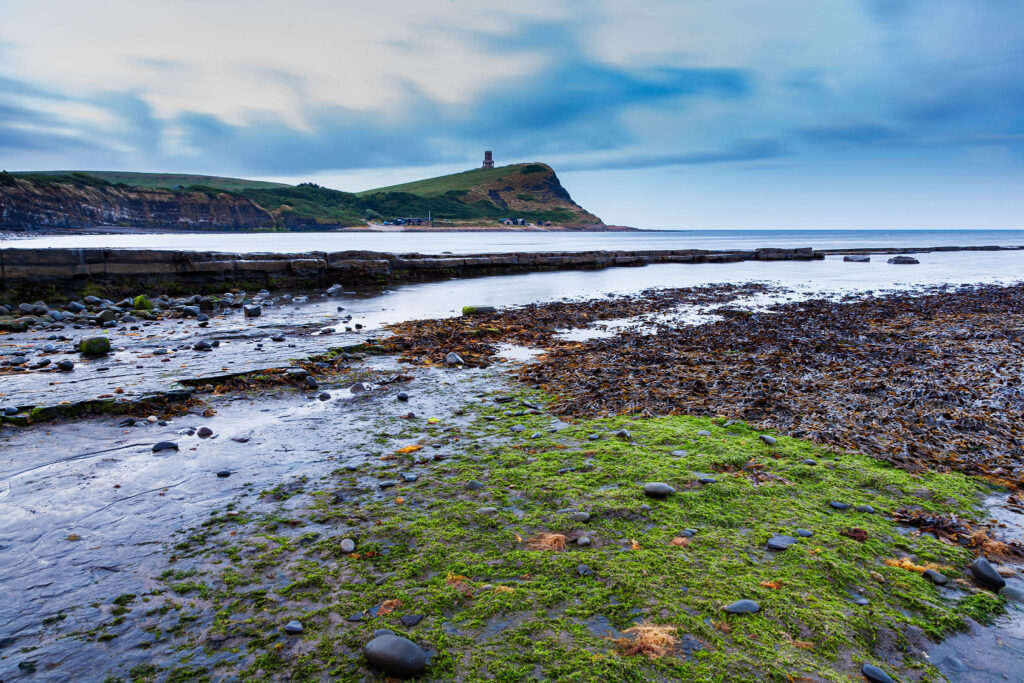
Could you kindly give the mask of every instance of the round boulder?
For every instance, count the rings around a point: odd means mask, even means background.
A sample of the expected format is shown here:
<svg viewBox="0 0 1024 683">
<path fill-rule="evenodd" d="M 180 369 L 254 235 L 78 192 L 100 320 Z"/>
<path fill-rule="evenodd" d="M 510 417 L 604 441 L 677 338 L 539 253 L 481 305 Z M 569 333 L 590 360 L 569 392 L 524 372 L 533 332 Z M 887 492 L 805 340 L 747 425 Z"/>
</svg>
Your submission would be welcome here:
<svg viewBox="0 0 1024 683">
<path fill-rule="evenodd" d="M 425 672 L 427 661 L 426 653 L 417 645 L 408 639 L 394 635 L 386 634 L 372 639 L 364 647 L 364 653 L 368 662 L 388 675 L 403 679 L 409 678 Z"/>
</svg>

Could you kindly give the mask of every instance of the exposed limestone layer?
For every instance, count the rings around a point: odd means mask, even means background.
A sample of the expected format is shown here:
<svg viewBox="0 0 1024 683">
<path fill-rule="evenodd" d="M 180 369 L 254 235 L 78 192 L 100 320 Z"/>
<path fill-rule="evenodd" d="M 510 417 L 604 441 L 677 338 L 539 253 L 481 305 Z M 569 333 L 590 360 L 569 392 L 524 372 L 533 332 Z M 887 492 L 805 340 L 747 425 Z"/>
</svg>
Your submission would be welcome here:
<svg viewBox="0 0 1024 683">
<path fill-rule="evenodd" d="M 508 253 L 459 256 L 402 255 L 362 251 L 314 252 L 291 254 L 99 249 L 0 249 L 0 291 L 18 291 L 28 284 L 43 284 L 58 289 L 72 290 L 89 281 L 100 287 L 178 283 L 196 291 L 223 289 L 226 284 L 309 286 L 338 283 L 354 288 L 442 279 L 553 270 L 596 269 L 614 266 L 640 266 L 657 263 L 717 263 L 750 260 L 812 260 L 824 258 L 809 248 L 720 251 L 692 250 Z"/>
</svg>

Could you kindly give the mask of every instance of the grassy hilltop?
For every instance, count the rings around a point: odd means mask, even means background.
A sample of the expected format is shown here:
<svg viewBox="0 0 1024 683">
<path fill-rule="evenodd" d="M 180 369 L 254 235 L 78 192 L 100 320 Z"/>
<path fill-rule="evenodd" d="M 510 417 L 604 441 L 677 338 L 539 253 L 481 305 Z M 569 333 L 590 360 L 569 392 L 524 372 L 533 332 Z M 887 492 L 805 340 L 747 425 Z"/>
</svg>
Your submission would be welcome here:
<svg viewBox="0 0 1024 683">
<path fill-rule="evenodd" d="M 204 195 L 212 200 L 249 203 L 265 216 L 247 229 L 311 230 L 352 227 L 399 218 L 431 218 L 454 226 L 495 224 L 503 218 L 515 218 L 534 223 L 549 222 L 555 226 L 602 227 L 602 221 L 575 203 L 550 166 L 536 162 L 489 169 L 479 169 L 356 193 L 345 192 L 307 183 L 292 186 L 278 183 L 203 175 L 90 171 L 57 171 L 5 174 L 12 181 L 0 184 L 0 193 L 6 188 L 13 204 L 15 189 L 24 197 L 32 196 L 32 210 L 23 211 L 28 225 L 34 212 L 46 211 L 50 219 L 42 225 L 55 225 L 64 205 L 57 198 L 72 188 L 88 187 L 104 197 L 96 197 L 97 204 L 114 205 L 125 191 L 137 190 L 165 194 L 164 201 L 184 201 Z M 68 226 L 90 227 L 75 216 Z M 198 229 L 224 229 L 209 221 Z M 40 209 L 49 194 L 54 200 Z M 127 227 L 154 227 L 147 224 Z"/>
</svg>

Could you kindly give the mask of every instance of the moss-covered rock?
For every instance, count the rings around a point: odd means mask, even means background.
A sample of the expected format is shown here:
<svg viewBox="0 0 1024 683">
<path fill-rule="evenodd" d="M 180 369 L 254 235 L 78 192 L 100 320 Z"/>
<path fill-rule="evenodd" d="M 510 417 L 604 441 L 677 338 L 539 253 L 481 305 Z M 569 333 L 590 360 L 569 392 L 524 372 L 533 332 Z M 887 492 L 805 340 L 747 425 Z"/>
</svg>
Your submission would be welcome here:
<svg viewBox="0 0 1024 683">
<path fill-rule="evenodd" d="M 136 310 L 144 310 L 148 311 L 153 309 L 153 305 L 150 299 L 144 294 L 140 294 L 133 299 L 132 308 Z"/>
<path fill-rule="evenodd" d="M 88 337 L 82 339 L 79 343 L 79 352 L 85 355 L 102 355 L 108 353 L 111 348 L 110 340 L 106 337 Z"/>
</svg>

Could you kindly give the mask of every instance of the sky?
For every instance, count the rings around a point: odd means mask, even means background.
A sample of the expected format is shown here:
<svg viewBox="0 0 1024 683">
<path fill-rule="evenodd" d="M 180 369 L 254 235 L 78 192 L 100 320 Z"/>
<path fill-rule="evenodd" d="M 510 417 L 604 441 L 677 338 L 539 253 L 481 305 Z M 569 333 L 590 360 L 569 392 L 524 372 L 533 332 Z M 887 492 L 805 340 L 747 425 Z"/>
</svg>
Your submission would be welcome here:
<svg viewBox="0 0 1024 683">
<path fill-rule="evenodd" d="M 508 4 L 473 0 L 238 0 L 104 0 L 0 0 L 0 167 L 10 170 L 88 169 L 201 173 L 319 184 L 354 191 L 472 168 L 492 149 L 497 163 L 550 162 L 575 200 L 611 224 L 664 229 L 758 229 L 1024 228 L 1024 2 L 1017 0 L 522 0 Z"/>
</svg>

